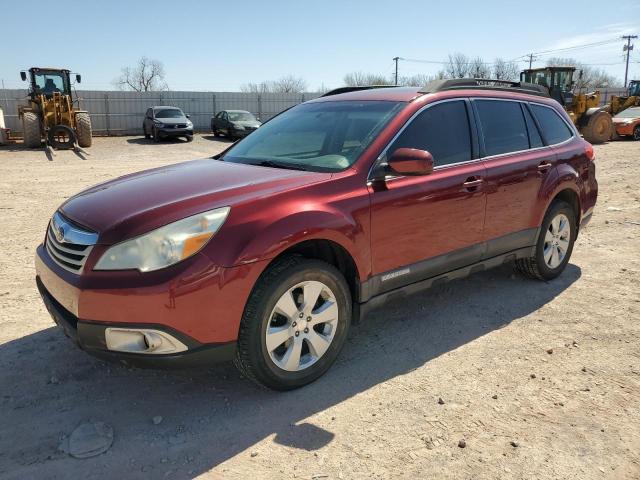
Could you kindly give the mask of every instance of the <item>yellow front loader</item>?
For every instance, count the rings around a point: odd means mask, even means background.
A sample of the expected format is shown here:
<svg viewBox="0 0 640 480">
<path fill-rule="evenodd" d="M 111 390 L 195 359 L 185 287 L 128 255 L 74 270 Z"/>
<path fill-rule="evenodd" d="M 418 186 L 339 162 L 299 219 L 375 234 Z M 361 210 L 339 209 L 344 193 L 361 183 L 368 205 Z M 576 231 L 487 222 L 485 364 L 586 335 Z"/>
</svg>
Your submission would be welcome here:
<svg viewBox="0 0 640 480">
<path fill-rule="evenodd" d="M 521 74 L 521 81 L 545 86 L 549 91 L 550 96 L 558 101 L 565 109 L 585 139 L 591 143 L 602 143 L 610 140 L 614 132 L 611 109 L 611 104 L 600 106 L 601 95 L 598 90 L 588 93 L 574 92 L 573 74 L 577 68 L 571 66 L 556 66 L 524 70 Z"/>
<path fill-rule="evenodd" d="M 24 144 L 30 148 L 40 147 L 43 137 L 47 145 L 57 149 L 87 147 L 92 145 L 92 128 L 89 113 L 75 107 L 70 85 L 70 71 L 65 69 L 34 67 L 20 73 L 23 81 L 29 80 L 29 102 L 27 106 L 20 106 L 18 111 L 19 117 L 22 121 Z M 76 82 L 80 83 L 81 79 L 80 75 L 76 74 Z"/>
</svg>

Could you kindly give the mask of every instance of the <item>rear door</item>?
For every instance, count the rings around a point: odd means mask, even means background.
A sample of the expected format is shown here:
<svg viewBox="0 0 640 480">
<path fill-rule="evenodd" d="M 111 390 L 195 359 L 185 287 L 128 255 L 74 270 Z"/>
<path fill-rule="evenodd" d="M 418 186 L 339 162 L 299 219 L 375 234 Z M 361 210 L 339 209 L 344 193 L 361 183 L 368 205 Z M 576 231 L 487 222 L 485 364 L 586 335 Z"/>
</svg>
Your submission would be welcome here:
<svg viewBox="0 0 640 480">
<path fill-rule="evenodd" d="M 370 187 L 371 211 L 371 247 L 374 281 L 372 285 L 373 295 L 476 262 L 480 257 L 486 198 L 484 190 L 485 169 L 477 154 L 477 144 L 470 104 L 465 98 L 429 104 L 409 122 L 387 149 L 385 155 L 389 155 L 399 148 L 415 148 L 429 151 L 433 156 L 435 165 L 433 174 L 415 177 L 391 176 L 380 186 L 374 182 Z"/>
<path fill-rule="evenodd" d="M 480 147 L 484 164 L 487 170 L 486 180 L 487 207 L 483 239 L 487 242 L 485 259 L 520 248 L 535 244 L 537 232 L 536 215 L 540 191 L 546 176 L 552 174 L 556 158 L 554 150 L 544 145 L 542 138 L 527 104 L 519 101 L 502 99 L 474 99 L 473 103 L 480 136 Z"/>
</svg>

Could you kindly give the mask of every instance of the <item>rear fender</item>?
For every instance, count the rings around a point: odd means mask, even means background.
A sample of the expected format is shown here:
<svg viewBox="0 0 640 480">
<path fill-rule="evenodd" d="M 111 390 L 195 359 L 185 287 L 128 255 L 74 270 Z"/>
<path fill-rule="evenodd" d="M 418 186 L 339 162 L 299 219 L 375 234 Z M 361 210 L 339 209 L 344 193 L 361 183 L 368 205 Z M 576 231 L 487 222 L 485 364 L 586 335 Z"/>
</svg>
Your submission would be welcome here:
<svg viewBox="0 0 640 480">
<path fill-rule="evenodd" d="M 578 200 L 579 209 L 577 221 L 579 221 L 582 214 L 581 210 L 580 191 L 579 186 L 580 180 L 578 172 L 574 168 L 567 164 L 560 164 L 553 170 L 553 174 L 548 176 L 541 189 L 539 201 L 540 208 L 536 212 L 534 221 L 535 225 L 540 226 L 548 209 L 555 198 L 559 193 L 565 190 L 570 190 L 574 192 Z"/>
</svg>

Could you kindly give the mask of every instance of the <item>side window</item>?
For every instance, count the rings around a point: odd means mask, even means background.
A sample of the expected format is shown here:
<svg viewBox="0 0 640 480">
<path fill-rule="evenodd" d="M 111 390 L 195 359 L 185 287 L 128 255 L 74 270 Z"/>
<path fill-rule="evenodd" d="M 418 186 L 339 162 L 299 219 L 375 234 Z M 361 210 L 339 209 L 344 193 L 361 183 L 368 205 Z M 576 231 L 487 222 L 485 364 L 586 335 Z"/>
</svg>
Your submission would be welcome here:
<svg viewBox="0 0 640 480">
<path fill-rule="evenodd" d="M 485 146 L 485 155 L 489 156 L 525 150 L 529 149 L 529 140 L 523 114 L 519 102 L 511 101 L 487 100 L 474 100 L 478 113 Z"/>
<path fill-rule="evenodd" d="M 433 156 L 435 165 L 439 166 L 471 160 L 472 156 L 469 122 L 465 101 L 452 101 L 437 104 L 424 110 L 409 124 L 389 149 L 390 154 L 398 148 L 414 148 L 429 151 Z"/>
<path fill-rule="evenodd" d="M 530 148 L 538 148 L 544 146 L 543 142 L 537 127 L 531 114 L 525 104 L 521 104 L 527 126 L 529 137 Z"/>
<path fill-rule="evenodd" d="M 567 140 L 573 136 L 573 133 L 564 121 L 553 108 L 535 104 L 531 104 L 531 108 L 541 127 L 543 135 L 548 145 L 552 145 L 560 143 Z"/>
</svg>

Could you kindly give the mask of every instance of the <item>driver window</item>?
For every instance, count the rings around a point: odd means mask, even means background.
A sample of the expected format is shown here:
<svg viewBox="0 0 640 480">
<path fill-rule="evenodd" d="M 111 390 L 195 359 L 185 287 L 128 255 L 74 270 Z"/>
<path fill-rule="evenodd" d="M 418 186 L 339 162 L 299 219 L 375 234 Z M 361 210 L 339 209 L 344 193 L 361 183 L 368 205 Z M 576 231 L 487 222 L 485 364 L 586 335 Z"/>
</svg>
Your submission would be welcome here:
<svg viewBox="0 0 640 480">
<path fill-rule="evenodd" d="M 468 116 L 465 102 L 461 100 L 439 103 L 425 109 L 411 122 L 394 142 L 388 151 L 388 155 L 400 148 L 411 148 L 429 151 L 433 157 L 435 166 L 440 166 L 472 160 L 471 140 Z"/>
</svg>

